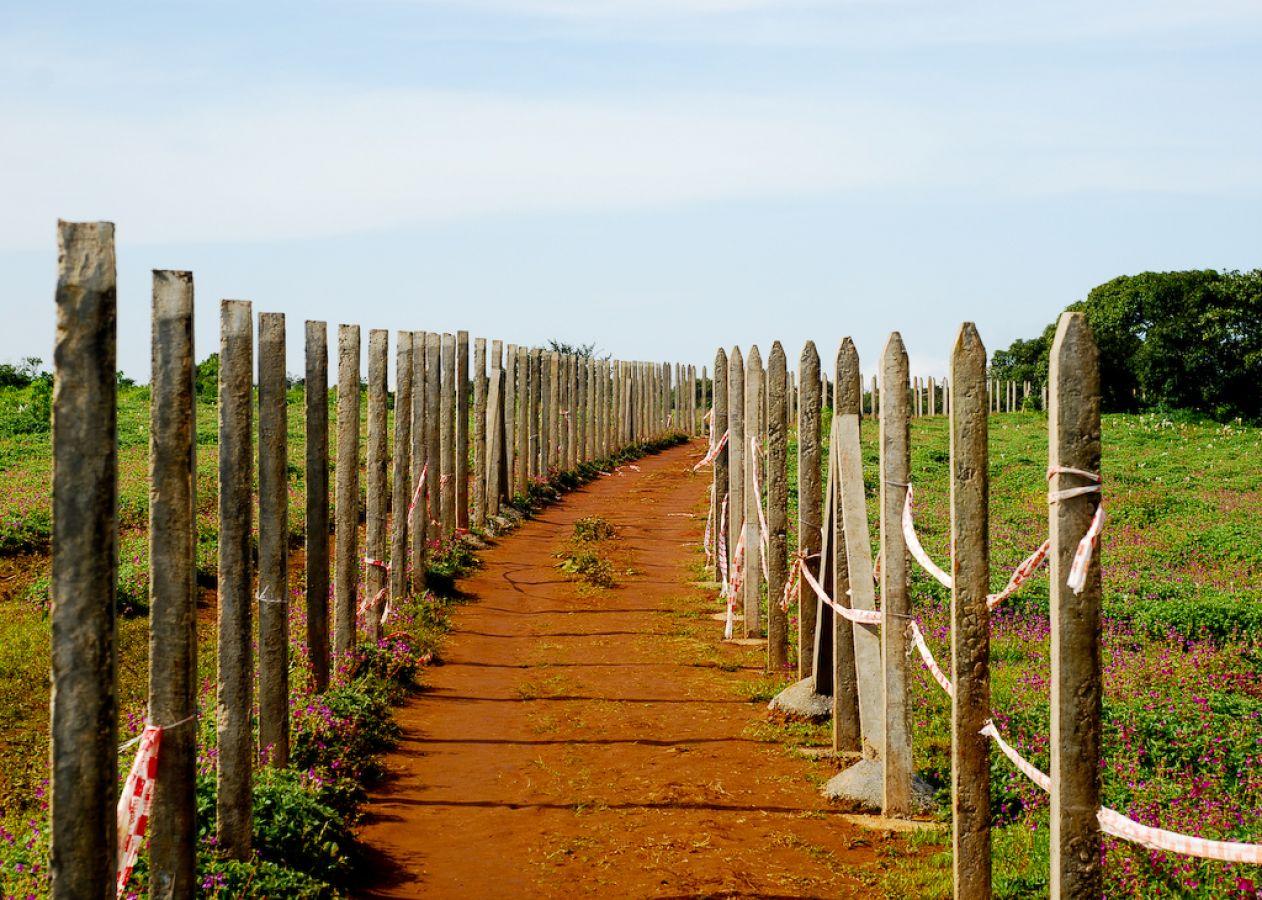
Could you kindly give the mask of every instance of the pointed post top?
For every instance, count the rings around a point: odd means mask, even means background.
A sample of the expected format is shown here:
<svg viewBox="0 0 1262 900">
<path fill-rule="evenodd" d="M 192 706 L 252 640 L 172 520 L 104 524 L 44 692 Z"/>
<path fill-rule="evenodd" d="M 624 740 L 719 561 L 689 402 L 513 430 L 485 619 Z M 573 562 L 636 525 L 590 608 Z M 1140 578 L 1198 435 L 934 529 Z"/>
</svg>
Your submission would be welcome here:
<svg viewBox="0 0 1262 900">
<path fill-rule="evenodd" d="M 819 355 L 815 343 L 811 340 L 807 340 L 804 345 L 800 357 L 799 367 L 804 369 L 810 361 L 818 368 L 819 362 Z"/>
<path fill-rule="evenodd" d="M 731 353 L 728 358 L 730 363 L 733 367 L 737 366 L 738 364 L 743 365 L 743 356 L 739 346 L 734 346 Z"/>
<path fill-rule="evenodd" d="M 761 367 L 762 363 L 761 355 L 757 345 L 751 345 L 746 362 L 748 366 Z"/>
<path fill-rule="evenodd" d="M 783 366 L 787 364 L 785 354 L 781 344 L 778 340 L 773 343 L 768 359 L 769 366 Z"/>
<path fill-rule="evenodd" d="M 953 348 L 953 360 L 965 356 L 973 357 L 979 354 L 985 361 L 986 351 L 975 323 L 971 322 L 963 322 L 959 328 Z"/>
<path fill-rule="evenodd" d="M 836 355 L 836 372 L 834 405 L 838 414 L 856 414 L 860 413 L 861 389 L 858 354 L 852 339 L 847 336 L 842 339 Z"/>
<path fill-rule="evenodd" d="M 890 334 L 883 352 L 883 357 L 887 362 L 899 355 L 906 356 L 906 350 L 901 335 L 897 330 Z"/>
</svg>

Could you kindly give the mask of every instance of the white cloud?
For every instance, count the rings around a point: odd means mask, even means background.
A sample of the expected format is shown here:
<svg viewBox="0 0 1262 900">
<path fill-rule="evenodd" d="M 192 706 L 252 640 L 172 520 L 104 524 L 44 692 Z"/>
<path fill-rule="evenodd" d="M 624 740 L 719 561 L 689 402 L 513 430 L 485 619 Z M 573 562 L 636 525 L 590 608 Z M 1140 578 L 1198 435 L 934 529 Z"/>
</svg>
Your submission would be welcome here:
<svg viewBox="0 0 1262 900">
<path fill-rule="evenodd" d="M 443 92 L 380 92 L 186 110 L 164 109 L 145 116 L 86 110 L 54 112 L 0 103 L 12 139 L 0 146 L 0 191 L 6 198 L 6 214 L 0 221 L 0 247 L 45 241 L 53 217 L 104 217 L 119 221 L 121 234 L 136 240 L 244 239 L 311 236 L 485 213 L 630 209 L 734 197 L 759 197 L 895 183 L 924 162 L 920 130 L 879 109 L 716 98 L 679 99 L 653 105 L 513 99 Z M 869 139 L 877 126 L 882 139 Z"/>
<path fill-rule="evenodd" d="M 1020 100 L 990 98 L 990 105 L 942 108 L 889 101 L 807 101 L 729 96 L 678 96 L 642 102 L 529 99 L 453 92 L 399 91 L 254 100 L 200 108 L 147 108 L 123 115 L 107 109 L 51 109 L 0 101 L 0 115 L 11 138 L 0 145 L 0 190 L 7 212 L 0 220 L 0 248 L 42 246 L 55 218 L 107 218 L 120 223 L 120 238 L 136 241 L 246 240 L 309 237 L 495 213 L 608 212 L 726 200 L 810 196 L 864 189 L 963 189 L 991 197 L 1082 190 L 1234 190 L 1262 185 L 1255 130 L 1246 117 L 1200 143 L 1135 129 L 1144 109 L 1120 117 L 1108 104 L 1093 110 L 1027 109 Z"/>
</svg>

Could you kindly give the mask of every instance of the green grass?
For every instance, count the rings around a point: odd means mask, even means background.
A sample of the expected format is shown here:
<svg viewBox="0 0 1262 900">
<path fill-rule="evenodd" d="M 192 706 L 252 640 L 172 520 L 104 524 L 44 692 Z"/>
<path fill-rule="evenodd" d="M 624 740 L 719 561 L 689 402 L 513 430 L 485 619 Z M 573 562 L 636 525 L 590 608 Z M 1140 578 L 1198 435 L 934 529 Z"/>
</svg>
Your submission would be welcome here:
<svg viewBox="0 0 1262 900">
<path fill-rule="evenodd" d="M 1109 518 L 1103 535 L 1105 708 L 1104 803 L 1143 822 L 1187 833 L 1232 840 L 1262 842 L 1262 777 L 1255 772 L 1262 753 L 1262 498 L 1262 429 L 1188 417 L 1109 415 L 1103 421 L 1104 499 Z M 992 626 L 992 705 L 1002 732 L 1026 757 L 1046 771 L 1049 764 L 1049 658 L 1048 589 L 1044 572 L 995 614 Z M 992 589 L 997 590 L 1047 532 L 1045 415 L 1025 412 L 992 417 L 990 435 Z M 1047 896 L 1047 798 L 995 752 L 991 762 L 996 896 Z M 1191 861 L 1107 839 L 1108 896 L 1224 896 L 1262 881 L 1257 868 Z M 946 418 L 913 420 L 911 467 L 918 533 L 930 556 L 944 566 L 949 559 L 949 440 Z M 949 701 L 918 664 L 912 682 L 914 752 L 920 772 L 940 788 L 950 783 Z M 950 896 L 950 840 L 929 834 L 920 839 L 933 850 L 892 866 L 883 888 L 891 896 Z M 912 605 L 938 662 L 949 671 L 949 594 L 916 566 L 912 578 Z M 878 537 L 876 423 L 863 420 L 863 454 L 874 545 Z M 791 517 L 796 521 L 796 446 L 790 448 Z M 949 818 L 949 792 L 941 788 L 939 815 Z"/>
</svg>

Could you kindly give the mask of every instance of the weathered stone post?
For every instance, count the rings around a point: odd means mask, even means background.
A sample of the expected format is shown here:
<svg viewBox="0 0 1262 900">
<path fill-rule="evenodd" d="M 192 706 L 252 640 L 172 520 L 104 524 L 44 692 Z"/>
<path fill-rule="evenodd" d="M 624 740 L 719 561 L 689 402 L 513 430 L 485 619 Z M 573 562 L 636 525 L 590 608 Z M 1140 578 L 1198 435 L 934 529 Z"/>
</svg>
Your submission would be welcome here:
<svg viewBox="0 0 1262 900">
<path fill-rule="evenodd" d="M 51 893 L 54 898 L 114 897 L 116 870 L 117 723 L 115 611 L 117 572 L 117 422 L 116 354 L 117 314 L 114 232 L 112 223 L 59 223 L 53 413 L 53 489 L 51 769 L 52 807 Z"/>
<path fill-rule="evenodd" d="M 506 387 L 505 373 L 496 354 L 489 380 L 487 413 L 488 457 L 488 514 L 494 516 L 499 514 L 502 498 L 506 485 L 506 461 L 504 457 L 504 394 Z"/>
<path fill-rule="evenodd" d="M 367 429 L 365 540 L 365 555 L 367 559 L 384 561 L 386 554 L 387 456 L 387 402 L 388 330 L 374 329 L 369 332 L 367 400 L 368 404 Z M 383 567 L 366 562 L 364 584 L 369 603 L 365 621 L 366 638 L 374 645 L 380 639 L 380 619 L 384 609 L 384 590 L 387 586 L 387 573 Z"/>
<path fill-rule="evenodd" d="M 454 442 L 453 492 L 454 506 L 453 529 L 467 530 L 469 525 L 469 491 L 468 478 L 469 436 L 468 432 L 470 391 L 469 378 L 469 333 L 462 330 L 457 333 L 455 353 Z"/>
<path fill-rule="evenodd" d="M 834 514 L 840 523 L 831 541 L 823 541 L 822 553 L 829 556 L 832 567 L 832 596 L 845 605 L 860 609 L 876 608 L 860 438 L 862 425 L 860 364 L 852 338 L 844 337 L 836 353 L 833 406 L 837 437 L 829 456 L 835 456 Z M 833 705 L 833 746 L 835 753 L 860 751 L 870 756 L 879 745 L 881 644 L 878 631 L 871 626 L 855 625 L 843 617 L 821 609 L 819 627 L 831 629 Z"/>
<path fill-rule="evenodd" d="M 411 548 L 411 591 L 419 593 L 426 588 L 426 541 L 428 528 L 427 493 L 430 482 L 430 473 L 426 471 L 426 484 L 417 492 L 427 459 L 428 451 L 426 420 L 427 408 L 426 332 L 413 331 L 411 428 L 411 467 L 408 529 Z"/>
<path fill-rule="evenodd" d="M 263 755 L 272 766 L 279 768 L 288 764 L 289 749 L 288 532 L 287 434 L 288 430 L 285 353 L 285 316 L 277 313 L 261 313 L 258 322 L 258 478 L 259 500 L 258 559 L 258 636 L 259 742 Z"/>
<path fill-rule="evenodd" d="M 734 560 L 736 549 L 744 532 L 746 510 L 745 495 L 745 463 L 747 458 L 745 431 L 745 366 L 743 356 L 739 346 L 735 346 L 728 358 L 728 423 L 729 439 L 727 447 L 729 482 L 727 492 L 729 500 L 728 515 L 729 530 L 728 539 L 729 552 Z M 749 558 L 746 552 L 745 561 L 745 571 L 749 570 Z M 738 603 L 738 612 L 743 615 L 743 606 Z"/>
<path fill-rule="evenodd" d="M 912 812 L 912 764 L 909 707 L 907 693 L 907 634 L 903 625 L 910 611 L 908 591 L 908 556 L 901 526 L 902 512 L 908 488 L 910 461 L 909 419 L 907 406 L 908 358 L 899 332 L 893 332 L 887 342 L 882 361 L 882 380 L 886 398 L 880 416 L 881 502 L 881 599 L 886 625 L 881 629 L 884 678 L 884 723 L 881 759 L 883 766 L 883 813 L 888 816 L 906 816 Z"/>
<path fill-rule="evenodd" d="M 413 337 L 410 331 L 401 331 L 396 333 L 396 387 L 394 409 L 391 509 L 391 548 L 390 593 L 396 606 L 408 596 L 409 582 L 407 567 L 410 526 L 407 513 L 414 484 L 411 480 L 411 418 L 413 383 Z"/>
<path fill-rule="evenodd" d="M 580 455 L 579 448 L 580 435 L 579 430 L 579 424 L 581 409 L 581 398 L 579 393 L 578 372 L 578 360 L 576 356 L 570 354 L 567 358 L 567 406 L 569 410 L 569 416 L 567 422 L 567 467 L 571 470 L 575 469 Z"/>
<path fill-rule="evenodd" d="M 763 581 L 760 512 L 760 502 L 766 490 L 766 467 L 763 460 L 764 428 L 763 384 L 764 378 L 761 356 L 757 346 L 752 344 L 745 364 L 745 416 L 746 450 L 744 507 L 745 525 L 744 616 L 745 634 L 746 638 L 763 636 L 763 625 L 761 611 L 761 589 Z M 761 486 L 755 490 L 755 476 L 761 481 Z"/>
<path fill-rule="evenodd" d="M 505 466 L 508 476 L 504 490 L 505 495 L 511 497 L 517 480 L 516 419 L 516 400 L 518 396 L 517 344 L 506 344 L 504 361 L 505 377 L 505 392 L 504 396 L 505 412 Z"/>
<path fill-rule="evenodd" d="M 767 463 L 766 475 L 768 543 L 767 551 L 768 585 L 767 665 L 770 672 L 779 672 L 787 666 L 789 645 L 788 618 L 780 603 L 787 578 L 787 564 L 788 492 L 786 407 L 788 403 L 787 366 L 781 342 L 775 341 L 768 358 Z"/>
<path fill-rule="evenodd" d="M 455 425 L 457 392 L 455 339 L 453 335 L 444 332 L 441 337 L 441 368 L 442 390 L 440 401 L 439 420 L 440 464 L 439 469 L 440 479 L 438 487 L 440 496 L 440 540 L 446 541 L 454 534 L 456 522 L 455 492 L 456 470 Z"/>
<path fill-rule="evenodd" d="M 728 499 L 729 483 L 729 447 L 725 445 L 716 455 L 713 465 L 711 492 L 711 500 L 714 512 L 713 528 L 715 557 L 714 574 L 717 580 L 725 567 L 730 573 L 730 561 L 734 546 L 725 534 L 723 543 L 727 546 L 727 557 L 721 565 L 718 558 L 719 548 L 719 530 L 724 527 L 722 516 L 724 501 Z M 728 365 L 726 351 L 721 346 L 716 350 L 714 366 L 715 378 L 711 432 L 711 445 L 719 441 L 729 429 L 728 398 Z M 732 513 L 729 505 L 728 517 L 730 521 Z"/>
<path fill-rule="evenodd" d="M 544 370 L 542 349 L 532 348 L 529 355 L 530 361 L 530 404 L 529 427 L 530 474 L 532 478 L 540 478 L 546 474 L 546 457 L 544 449 L 545 434 L 546 430 L 543 424 L 546 416 L 543 405 L 544 389 Z"/>
<path fill-rule="evenodd" d="M 871 404 L 872 408 L 871 413 L 873 418 L 877 418 L 879 414 L 879 380 L 877 375 L 873 373 L 871 384 Z"/>
<path fill-rule="evenodd" d="M 252 712 L 253 696 L 251 537 L 253 469 L 252 432 L 253 322 L 250 302 L 226 300 L 222 302 L 219 383 L 219 496 L 217 758 L 217 841 L 220 852 L 229 858 L 244 859 L 250 856 L 252 817 L 251 790 L 253 758 Z"/>
<path fill-rule="evenodd" d="M 549 474 L 555 469 L 561 469 L 561 443 L 560 412 L 564 399 L 561 394 L 560 373 L 560 355 L 552 350 L 547 353 L 548 377 L 548 389 L 547 393 L 548 411 L 548 443 L 549 453 L 548 462 Z"/>
<path fill-rule="evenodd" d="M 357 587 L 360 564 L 358 548 L 359 493 L 360 329 L 357 325 L 339 325 L 338 369 L 335 537 L 334 652 L 340 656 L 352 649 L 356 640 Z"/>
<path fill-rule="evenodd" d="M 952 824 L 954 897 L 963 899 L 991 897 L 990 782 L 989 739 L 979 733 L 990 716 L 989 638 L 988 423 L 985 386 L 986 352 L 973 322 L 961 326 L 952 353 L 950 377 L 959 392 L 950 419 L 952 488 L 951 493 L 952 563 L 951 651 L 952 711 Z"/>
<path fill-rule="evenodd" d="M 473 372 L 472 379 L 474 400 L 473 405 L 474 437 L 474 526 L 480 529 L 486 527 L 487 513 L 486 403 L 487 399 L 486 350 L 486 339 L 477 337 L 474 343 Z"/>
<path fill-rule="evenodd" d="M 588 362 L 587 358 L 576 358 L 577 397 L 578 401 L 575 413 L 577 424 L 577 450 L 576 455 L 578 463 L 585 463 L 588 459 L 588 443 L 590 428 L 588 407 L 589 403 Z"/>
<path fill-rule="evenodd" d="M 448 386 L 443 377 L 442 364 L 442 340 L 440 333 L 426 333 L 426 374 L 425 427 L 428 471 L 426 486 L 426 506 L 420 508 L 419 518 L 427 508 L 426 541 L 441 541 L 443 537 L 441 525 L 442 510 L 441 487 L 442 463 L 441 412 L 444 394 Z"/>
<path fill-rule="evenodd" d="M 1097 345 L 1082 312 L 1061 314 L 1050 356 L 1049 469 L 1053 474 L 1049 489 L 1051 652 L 1051 897 L 1100 897 L 1103 887 L 1099 824 L 1102 679 L 1100 645 L 1101 579 L 1098 546 L 1088 565 L 1080 592 L 1075 592 L 1067 583 L 1077 546 L 1090 527 L 1102 499 L 1096 481 L 1069 469 L 1099 474 L 1101 469 L 1100 377 Z M 1075 497 L 1062 495 L 1075 489 L 1086 489 Z"/>
<path fill-rule="evenodd" d="M 329 591 L 330 584 L 329 525 L 328 415 L 329 407 L 327 323 L 320 321 L 306 321 L 306 364 L 304 390 L 305 412 L 305 568 L 306 636 L 314 689 L 318 694 L 327 689 L 329 681 Z"/>
<path fill-rule="evenodd" d="M 149 521 L 150 566 L 149 721 L 163 727 L 151 818 L 149 858 L 153 896 L 167 898 L 192 896 L 196 888 L 196 697 L 198 684 L 196 658 L 196 416 L 192 272 L 153 271 Z"/>
<path fill-rule="evenodd" d="M 516 462 L 514 490 L 509 492 L 527 495 L 529 490 L 530 465 L 530 435 L 531 425 L 529 417 L 531 392 L 531 370 L 527 348 L 519 345 L 516 349 L 516 371 L 517 375 L 514 435 L 516 446 L 515 458 Z"/>
<path fill-rule="evenodd" d="M 815 566 L 814 558 L 821 550 L 822 502 L 820 452 L 821 426 L 820 365 L 819 355 L 813 341 L 808 341 L 803 348 L 799 361 L 801 391 L 798 404 L 798 507 L 799 513 L 798 550 L 806 556 L 806 564 Z M 813 676 L 813 655 L 810 650 L 814 643 L 817 601 L 805 579 L 801 579 L 798 593 L 799 635 L 798 676 L 803 679 Z"/>
</svg>

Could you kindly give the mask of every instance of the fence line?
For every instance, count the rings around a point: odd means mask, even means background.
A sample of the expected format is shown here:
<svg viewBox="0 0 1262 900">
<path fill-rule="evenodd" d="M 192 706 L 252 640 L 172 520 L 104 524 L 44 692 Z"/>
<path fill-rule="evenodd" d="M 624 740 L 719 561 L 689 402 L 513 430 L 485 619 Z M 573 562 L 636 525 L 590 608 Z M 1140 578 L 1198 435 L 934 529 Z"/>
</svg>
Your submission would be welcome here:
<svg viewBox="0 0 1262 900">
<path fill-rule="evenodd" d="M 908 650 L 916 648 L 933 676 L 951 697 L 953 883 L 956 897 L 991 896 L 990 743 L 1051 794 L 1052 896 L 1099 896 L 1103 886 L 1101 832 L 1156 849 L 1225 861 L 1262 863 L 1262 845 L 1207 840 L 1147 827 L 1100 805 L 1101 698 L 1099 533 L 1104 519 L 1100 503 L 1100 392 L 1098 352 L 1082 314 L 1066 312 L 1059 322 L 1042 404 L 1049 412 L 1049 538 L 1016 569 L 1003 592 L 989 593 L 988 416 L 1030 407 L 1039 393 L 1032 384 L 987 378 L 985 349 L 973 323 L 962 325 L 951 354 L 949 380 L 910 378 L 901 337 L 893 332 L 883 354 L 881 377 L 864 393 L 852 341 L 843 339 L 837 356 L 828 462 L 820 490 L 818 388 L 827 389 L 812 342 L 803 347 L 797 420 L 799 529 L 798 550 L 782 590 L 768 590 L 769 610 L 799 605 L 799 682 L 782 693 L 771 706 L 815 715 L 821 700 L 831 706 L 834 750 L 880 760 L 881 808 L 886 815 L 911 816 L 920 804 L 912 759 L 907 696 Z M 716 391 L 711 422 L 711 523 L 733 509 L 728 537 L 706 548 L 730 598 L 730 581 L 741 582 L 747 602 L 760 570 L 745 557 L 757 552 L 756 525 L 760 492 L 772 519 L 788 474 L 779 446 L 780 400 L 767 400 L 773 427 L 766 433 L 748 401 L 743 422 L 734 412 L 733 392 L 757 393 L 760 376 L 756 346 L 744 364 L 738 347 L 716 352 L 715 371 L 725 370 L 728 397 Z M 1050 560 L 1052 626 L 1051 775 L 1035 770 L 1004 742 L 991 721 L 989 612 L 1026 581 L 1045 558 Z M 938 569 L 916 540 L 911 515 L 909 426 L 913 417 L 945 414 L 949 419 L 952 532 L 950 575 Z M 930 654 L 908 603 L 909 553 L 951 591 L 952 648 L 949 679 Z M 864 404 L 879 420 L 880 551 L 873 571 L 860 440 Z M 831 782 L 826 792 L 851 790 L 863 760 Z M 780 638 L 773 630 L 768 633 L 768 668 L 775 672 Z M 748 484 L 744 502 L 723 504 Z M 880 611 L 873 581 L 880 581 Z"/>
<path fill-rule="evenodd" d="M 150 479 L 151 614 L 148 722 L 142 737 L 123 801 L 118 806 L 118 773 L 115 605 L 117 570 L 116 294 L 112 225 L 60 223 L 53 435 L 54 531 L 52 595 L 52 884 L 55 897 L 107 896 L 123 890 L 151 818 L 149 868 L 156 896 L 190 896 L 196 891 L 196 409 L 192 273 L 154 271 Z M 668 439 L 700 434 L 696 369 L 682 364 L 597 360 L 512 343 L 505 361 L 502 342 L 475 338 L 470 372 L 468 332 L 397 331 L 393 418 L 387 381 L 391 333 L 378 328 L 368 332 L 366 448 L 360 450 L 361 350 L 359 325 L 338 326 L 333 569 L 330 573 L 329 389 L 327 324 L 309 320 L 305 325 L 305 636 L 315 691 L 328 689 L 333 659 L 380 637 L 393 605 L 423 588 L 428 546 L 451 543 L 469 529 L 506 528 L 509 503 L 526 504 L 534 486 L 596 475 L 602 460 Z M 219 853 L 239 860 L 251 856 L 252 780 L 257 762 L 284 767 L 289 756 L 288 406 L 284 314 L 255 311 L 248 300 L 225 300 L 220 305 L 217 685 L 216 836 Z M 254 453 L 258 452 L 258 559 L 252 558 Z M 253 732 L 256 601 L 258 613 L 258 733 Z M 255 340 L 258 360 L 258 444 L 253 441 Z M 332 642 L 328 603 L 333 593 Z"/>
</svg>

